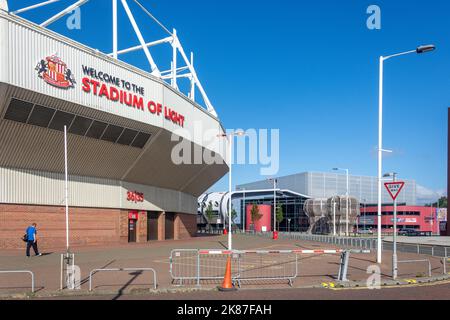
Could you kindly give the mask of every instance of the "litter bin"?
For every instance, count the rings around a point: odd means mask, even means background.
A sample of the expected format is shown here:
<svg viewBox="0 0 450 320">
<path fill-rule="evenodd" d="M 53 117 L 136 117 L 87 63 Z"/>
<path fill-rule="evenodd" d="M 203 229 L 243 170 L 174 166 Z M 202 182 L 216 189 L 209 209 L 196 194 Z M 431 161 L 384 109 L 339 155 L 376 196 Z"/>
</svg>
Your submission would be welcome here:
<svg viewBox="0 0 450 320">
<path fill-rule="evenodd" d="M 225 228 L 223 231 L 224 236 L 225 235 L 228 235 L 228 230 Z"/>
<path fill-rule="evenodd" d="M 274 231 L 273 234 L 273 240 L 278 240 L 278 231 Z"/>
</svg>

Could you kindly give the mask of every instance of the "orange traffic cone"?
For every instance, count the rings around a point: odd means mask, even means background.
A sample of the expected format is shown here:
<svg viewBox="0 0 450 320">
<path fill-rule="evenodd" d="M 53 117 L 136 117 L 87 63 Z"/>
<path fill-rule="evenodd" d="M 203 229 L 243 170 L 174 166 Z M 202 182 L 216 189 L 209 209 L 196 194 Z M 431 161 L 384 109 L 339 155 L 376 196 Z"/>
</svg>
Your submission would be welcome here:
<svg viewBox="0 0 450 320">
<path fill-rule="evenodd" d="M 221 287 L 217 288 L 222 292 L 234 291 L 238 290 L 233 286 L 232 280 L 231 261 L 231 256 L 229 256 L 227 260 L 226 270 L 223 282 Z"/>
</svg>

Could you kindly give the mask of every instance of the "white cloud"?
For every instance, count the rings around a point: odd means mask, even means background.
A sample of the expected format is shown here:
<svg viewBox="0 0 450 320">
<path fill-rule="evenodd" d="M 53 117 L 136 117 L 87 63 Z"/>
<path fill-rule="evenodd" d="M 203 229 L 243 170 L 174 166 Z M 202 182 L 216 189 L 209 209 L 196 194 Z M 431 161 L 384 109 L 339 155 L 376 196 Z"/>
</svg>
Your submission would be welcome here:
<svg viewBox="0 0 450 320">
<path fill-rule="evenodd" d="M 446 196 L 446 190 L 437 190 L 435 191 L 427 188 L 420 185 L 416 185 L 416 193 L 417 201 L 419 205 L 428 204 L 436 201 L 443 196 Z"/>
</svg>

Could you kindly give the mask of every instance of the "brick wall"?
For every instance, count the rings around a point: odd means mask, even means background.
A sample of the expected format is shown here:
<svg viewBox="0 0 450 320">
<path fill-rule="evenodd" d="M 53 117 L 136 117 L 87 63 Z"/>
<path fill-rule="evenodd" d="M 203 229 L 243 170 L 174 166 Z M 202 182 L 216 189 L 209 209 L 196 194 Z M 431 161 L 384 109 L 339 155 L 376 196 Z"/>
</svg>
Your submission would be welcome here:
<svg viewBox="0 0 450 320">
<path fill-rule="evenodd" d="M 139 212 L 139 217 L 137 229 L 137 242 L 142 243 L 148 242 L 147 241 L 147 214 L 144 210 L 144 212 Z"/>
<path fill-rule="evenodd" d="M 196 236 L 197 230 L 197 217 L 194 215 L 184 214 L 178 213 L 175 217 L 174 228 L 175 240 L 190 239 L 188 238 L 194 237 Z"/>
<path fill-rule="evenodd" d="M 158 241 L 164 241 L 165 239 L 165 213 L 163 212 L 159 215 L 158 220 Z"/>
<path fill-rule="evenodd" d="M 0 248 L 15 249 L 24 248 L 24 244 L 21 239 L 27 227 L 34 222 L 37 222 L 38 240 L 40 248 L 56 248 L 65 247 L 66 243 L 65 218 L 65 207 L 60 207 L 17 205 L 10 205 L 0 204 Z M 118 243 L 120 239 L 120 210 L 108 209 L 69 208 L 70 244 L 73 246 L 96 245 L 103 244 Z"/>
<path fill-rule="evenodd" d="M 21 239 L 27 227 L 33 223 L 37 223 L 39 247 L 45 251 L 52 248 L 62 248 L 66 246 L 65 215 L 65 207 L 62 207 L 0 204 L 0 249 L 22 249 L 26 246 Z M 129 214 L 128 210 L 78 208 L 70 207 L 69 214 L 70 246 L 111 245 L 128 242 L 128 222 Z M 176 240 L 188 239 L 197 235 L 196 215 L 176 214 L 174 224 L 174 236 Z M 147 212 L 140 212 L 137 227 L 137 242 L 143 243 L 147 242 Z M 158 241 L 165 241 L 165 213 L 161 213 L 158 218 Z"/>
<path fill-rule="evenodd" d="M 124 210 L 121 210 L 119 216 L 120 214 L 119 221 L 120 219 L 119 236 L 119 241 L 122 243 L 128 243 L 128 230 L 129 212 Z"/>
</svg>

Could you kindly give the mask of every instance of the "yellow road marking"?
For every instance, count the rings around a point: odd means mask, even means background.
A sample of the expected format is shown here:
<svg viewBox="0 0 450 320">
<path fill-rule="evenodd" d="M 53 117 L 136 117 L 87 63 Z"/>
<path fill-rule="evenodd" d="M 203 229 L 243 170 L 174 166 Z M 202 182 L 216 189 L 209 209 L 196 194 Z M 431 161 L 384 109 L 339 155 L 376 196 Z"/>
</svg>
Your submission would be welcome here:
<svg viewBox="0 0 450 320">
<path fill-rule="evenodd" d="M 407 288 L 424 287 L 437 286 L 439 285 L 450 284 L 450 280 L 446 280 L 444 281 L 439 281 L 431 283 L 421 283 L 403 285 L 399 285 L 381 286 L 381 289 L 396 289 Z M 367 287 L 353 287 L 349 288 L 330 288 L 328 289 L 336 291 L 349 290 L 369 290 L 369 288 Z"/>
</svg>

